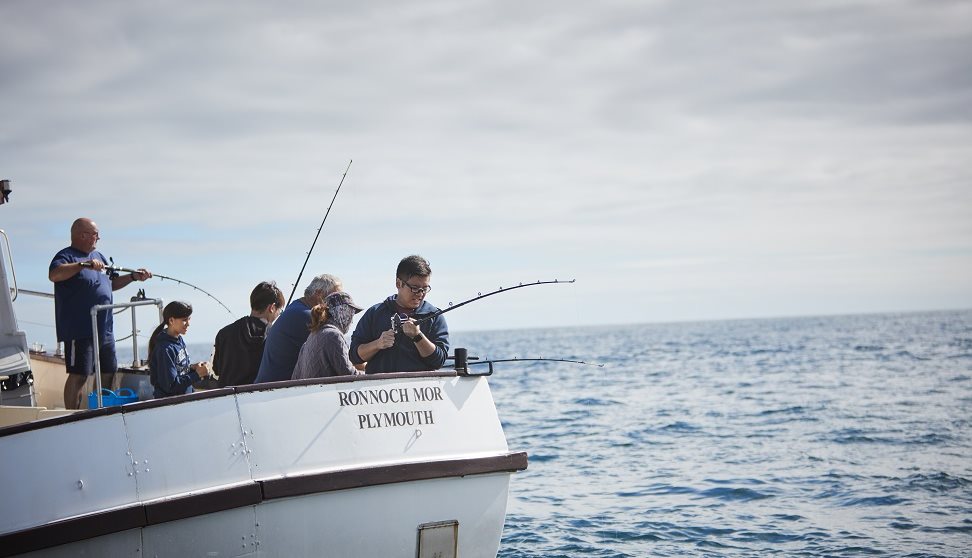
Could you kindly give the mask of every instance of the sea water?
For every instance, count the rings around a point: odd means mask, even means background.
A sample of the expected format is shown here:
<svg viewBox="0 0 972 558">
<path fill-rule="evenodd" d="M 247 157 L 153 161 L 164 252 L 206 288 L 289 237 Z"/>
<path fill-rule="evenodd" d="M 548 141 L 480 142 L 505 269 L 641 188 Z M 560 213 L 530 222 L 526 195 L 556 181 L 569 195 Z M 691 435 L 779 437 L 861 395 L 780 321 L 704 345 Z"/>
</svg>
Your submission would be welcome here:
<svg viewBox="0 0 972 558">
<path fill-rule="evenodd" d="M 453 335 L 453 344 L 490 358 L 545 356 L 603 363 L 604 368 L 549 362 L 498 364 L 490 382 L 511 450 L 529 452 L 529 468 L 514 476 L 500 557 L 768 556 L 972 556 L 972 311 L 532 330 Z"/>
<path fill-rule="evenodd" d="M 506 558 L 685 556 L 972 556 L 972 311 L 522 330 L 451 334 L 452 347 L 466 347 L 471 355 L 496 359 L 544 357 L 583 360 L 603 367 L 553 362 L 498 363 L 489 381 L 511 450 L 529 453 L 529 469 L 513 475 L 508 510 L 499 556 Z M 208 358 L 211 346 L 193 346 L 195 358 Z"/>
</svg>

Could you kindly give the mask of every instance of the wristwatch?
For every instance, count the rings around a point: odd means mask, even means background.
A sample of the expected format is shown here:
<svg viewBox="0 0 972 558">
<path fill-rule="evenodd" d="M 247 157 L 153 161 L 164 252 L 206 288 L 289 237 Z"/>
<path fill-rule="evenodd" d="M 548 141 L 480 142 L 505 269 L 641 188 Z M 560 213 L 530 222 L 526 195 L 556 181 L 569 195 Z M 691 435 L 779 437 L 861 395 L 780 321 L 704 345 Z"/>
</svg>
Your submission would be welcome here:
<svg viewBox="0 0 972 558">
<path fill-rule="evenodd" d="M 411 338 L 413 342 L 417 343 L 423 340 L 423 336 L 422 332 L 419 332 L 418 334 L 412 337 Z"/>
</svg>

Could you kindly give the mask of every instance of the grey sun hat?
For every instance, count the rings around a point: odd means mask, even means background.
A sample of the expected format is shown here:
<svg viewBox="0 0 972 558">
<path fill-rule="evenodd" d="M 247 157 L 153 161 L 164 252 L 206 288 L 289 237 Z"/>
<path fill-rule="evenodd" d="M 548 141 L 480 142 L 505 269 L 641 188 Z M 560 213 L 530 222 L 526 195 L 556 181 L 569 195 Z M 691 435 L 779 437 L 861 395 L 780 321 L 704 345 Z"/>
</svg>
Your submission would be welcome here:
<svg viewBox="0 0 972 558">
<path fill-rule="evenodd" d="M 327 296 L 324 301 L 328 308 L 334 308 L 341 305 L 346 305 L 353 309 L 357 313 L 363 310 L 363 308 L 356 304 L 349 293 L 342 291 L 338 291 Z"/>
</svg>

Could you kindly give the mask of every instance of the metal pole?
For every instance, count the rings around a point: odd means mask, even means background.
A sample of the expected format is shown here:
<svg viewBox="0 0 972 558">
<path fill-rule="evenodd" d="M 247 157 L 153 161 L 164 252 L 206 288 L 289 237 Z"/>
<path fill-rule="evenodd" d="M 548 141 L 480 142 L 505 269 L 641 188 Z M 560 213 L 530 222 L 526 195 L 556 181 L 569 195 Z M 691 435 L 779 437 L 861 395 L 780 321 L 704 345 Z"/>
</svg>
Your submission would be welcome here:
<svg viewBox="0 0 972 558">
<path fill-rule="evenodd" d="M 139 364 L 138 360 L 138 351 L 136 319 L 136 313 L 134 308 L 131 309 L 132 319 L 132 334 L 133 354 L 133 358 L 132 367 L 137 368 Z"/>
<path fill-rule="evenodd" d="M 151 305 L 157 306 L 159 311 L 160 321 L 163 313 L 163 303 L 162 299 L 145 299 L 138 301 L 107 305 L 96 305 L 91 308 L 92 328 L 93 336 L 92 340 L 94 352 L 95 370 L 95 377 L 97 400 L 97 408 L 103 408 L 103 403 L 101 389 L 100 343 L 98 337 L 97 315 L 100 310 L 110 310 L 118 308 L 132 308 L 134 326 L 134 307 L 140 306 Z M 135 336 L 134 327 L 133 329 L 133 337 Z"/>
<path fill-rule="evenodd" d="M 102 408 L 103 404 L 101 391 L 102 387 L 101 379 L 100 352 L 100 342 L 98 332 L 97 318 L 98 310 L 102 307 L 98 305 L 92 307 L 91 312 L 93 338 L 92 339 L 95 369 L 95 389 L 97 404 L 97 408 Z"/>
</svg>

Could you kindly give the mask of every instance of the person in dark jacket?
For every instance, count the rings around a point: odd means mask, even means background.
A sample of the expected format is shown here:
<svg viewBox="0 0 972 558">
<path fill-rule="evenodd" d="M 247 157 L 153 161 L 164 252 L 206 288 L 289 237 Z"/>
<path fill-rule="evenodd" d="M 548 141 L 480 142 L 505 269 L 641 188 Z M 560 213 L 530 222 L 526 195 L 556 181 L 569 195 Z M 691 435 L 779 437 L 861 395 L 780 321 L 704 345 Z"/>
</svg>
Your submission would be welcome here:
<svg viewBox="0 0 972 558">
<path fill-rule="evenodd" d="M 166 305 L 163 311 L 163 321 L 153 332 L 149 342 L 149 346 L 151 382 L 154 388 L 154 397 L 159 398 L 189 393 L 193 391 L 192 384 L 209 376 L 209 368 L 206 362 L 191 364 L 183 336 L 189 328 L 192 311 L 192 306 L 186 302 L 174 301 Z"/>
<path fill-rule="evenodd" d="M 262 360 L 254 383 L 260 383 L 290 380 L 301 348 L 308 336 L 310 331 L 308 327 L 311 321 L 311 309 L 322 302 L 327 295 L 342 290 L 342 281 L 332 274 L 323 274 L 314 277 L 305 289 L 304 296 L 291 302 L 284 310 L 276 322 L 268 331 Z"/>
<path fill-rule="evenodd" d="M 431 288 L 431 268 L 425 259 L 414 254 L 401 260 L 396 271 L 396 294 L 366 310 L 358 322 L 351 339 L 349 355 L 351 362 L 357 365 L 367 363 L 365 368 L 366 374 L 435 370 L 443 365 L 447 357 L 449 348 L 448 327 L 444 316 L 440 315 L 433 319 L 419 323 L 413 316 L 435 313 L 437 308 L 424 299 Z M 393 321 L 401 324 L 400 329 L 392 327 Z"/>
<path fill-rule="evenodd" d="M 217 333 L 214 346 L 213 365 L 214 372 L 218 377 L 218 387 L 252 384 L 255 380 L 263 355 L 267 329 L 281 313 L 285 304 L 284 294 L 274 282 L 263 281 L 254 288 L 250 296 L 251 314 L 224 327 Z"/>
</svg>

